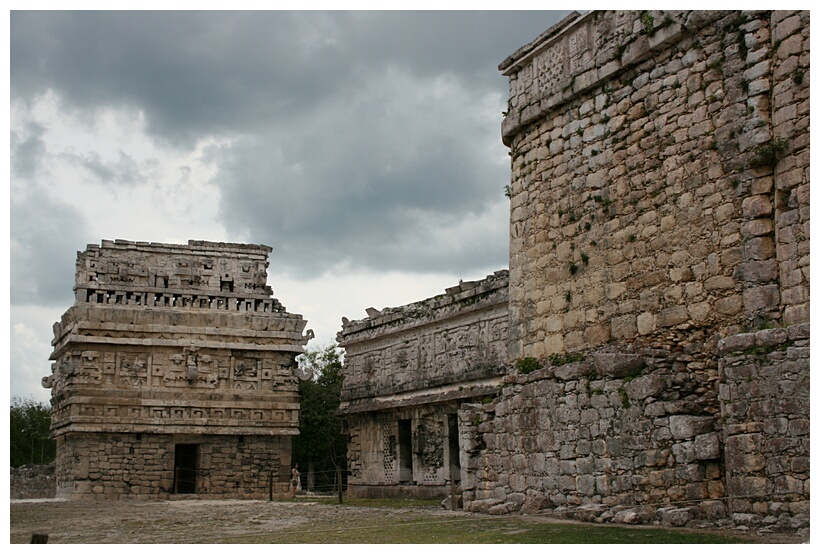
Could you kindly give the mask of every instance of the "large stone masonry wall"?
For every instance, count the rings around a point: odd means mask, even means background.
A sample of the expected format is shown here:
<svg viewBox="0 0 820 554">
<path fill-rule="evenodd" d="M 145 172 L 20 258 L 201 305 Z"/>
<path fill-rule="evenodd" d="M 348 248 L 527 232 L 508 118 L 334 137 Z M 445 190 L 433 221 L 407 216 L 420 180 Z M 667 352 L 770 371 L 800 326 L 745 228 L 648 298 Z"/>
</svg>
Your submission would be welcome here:
<svg viewBox="0 0 820 554">
<path fill-rule="evenodd" d="M 810 74 L 809 67 L 809 12 L 774 11 L 771 16 L 774 53 L 771 78 L 772 134 L 789 140 L 789 148 L 777 165 L 775 174 L 774 221 L 774 232 L 779 273 L 779 289 L 783 321 L 787 325 L 809 321 L 810 226 L 809 89 Z"/>
<path fill-rule="evenodd" d="M 77 256 L 74 304 L 54 326 L 52 373 L 43 379 L 43 385 L 52 390 L 52 435 L 58 439 L 57 470 L 57 494 L 73 497 L 153 496 L 167 494 L 174 479 L 174 444 L 198 444 L 200 455 L 197 465 L 222 456 L 206 476 L 197 481 L 197 493 L 240 496 L 268 494 L 268 487 L 260 482 L 273 472 L 279 492 L 284 493 L 290 470 L 290 437 L 298 433 L 298 379 L 308 377 L 299 373 L 295 359 L 313 334 L 302 335 L 306 323 L 299 314 L 289 314 L 266 285 L 269 246 L 193 241 L 183 245 L 116 240 L 89 246 Z"/>
<path fill-rule="evenodd" d="M 513 357 L 536 357 L 619 341 L 662 345 L 670 333 L 705 327 L 711 333 L 733 333 L 771 321 L 800 322 L 808 319 L 809 62 L 808 12 L 651 12 L 594 12 L 568 20 L 514 54 L 500 67 L 510 79 L 509 110 L 502 127 L 504 141 L 511 149 L 510 332 Z"/>
<path fill-rule="evenodd" d="M 465 509 L 496 514 L 519 511 L 532 512 L 545 509 L 580 519 L 634 523 L 657 520 L 683 523 L 696 517 L 717 518 L 726 517 L 725 492 L 719 418 L 703 407 L 708 381 L 717 379 L 716 363 L 704 361 L 704 357 L 649 348 L 640 354 L 598 352 L 589 354 L 584 360 L 565 363 L 557 359 L 543 368 L 527 373 L 516 371 L 506 377 L 499 398 L 485 405 L 464 405 L 459 413 L 464 451 L 461 458 Z M 703 379 L 689 378 L 702 373 Z"/>
<path fill-rule="evenodd" d="M 55 470 L 55 463 L 45 465 L 37 465 L 33 464 L 22 466 L 18 468 L 11 468 L 9 487 L 10 499 L 31 499 L 54 498 L 56 489 Z"/>
<path fill-rule="evenodd" d="M 809 321 L 809 12 L 607 12 L 575 13 L 512 55 L 499 67 L 510 79 L 510 97 L 501 135 L 511 150 L 510 302 L 509 353 L 513 362 L 497 399 L 487 404 L 464 404 L 460 412 L 465 509 L 498 514 L 546 510 L 587 520 L 632 523 L 656 521 L 678 526 L 701 520 L 798 527 L 808 524 L 808 406 L 807 325 L 746 335 L 744 331 Z"/>
<path fill-rule="evenodd" d="M 132 498 L 168 498 L 175 493 L 174 457 L 176 444 L 198 444 L 195 491 L 196 498 L 268 499 L 270 494 L 281 498 L 287 493 L 291 454 L 290 437 L 147 434 L 119 433 L 78 433 L 58 438 L 57 496 L 68 497 L 75 500 L 88 499 L 121 500 Z"/>
<path fill-rule="evenodd" d="M 445 294 L 396 308 L 368 309 L 369 318 L 356 321 L 343 320 L 343 327 L 336 340 L 345 348 L 344 379 L 340 412 L 345 415 L 350 439 L 348 447 L 348 493 L 354 496 L 442 496 L 449 491 L 445 484 L 452 478 L 450 446 L 450 421 L 455 419 L 460 402 L 495 393 L 506 364 L 508 271 L 500 271 L 480 281 L 462 283 L 446 290 Z"/>
<path fill-rule="evenodd" d="M 463 404 L 459 412 L 464 504 L 465 510 L 495 514 L 539 512 L 591 521 L 635 524 L 656 522 L 677 526 L 718 522 L 788 531 L 809 526 L 810 398 L 809 323 L 729 336 L 719 342 L 713 355 L 707 357 L 648 348 L 638 354 L 599 351 L 588 354 L 584 360 L 564 363 L 558 358 L 544 368 L 527 373 L 513 370 L 504 380 L 499 397 L 487 404 Z M 703 391 L 713 389 L 689 377 L 702 373 L 718 384 L 719 395 L 704 402 Z"/>
<path fill-rule="evenodd" d="M 720 393 L 728 500 L 731 510 L 740 522 L 783 527 L 800 527 L 809 523 L 810 381 L 810 364 L 809 323 L 784 328 L 778 328 L 728 337 L 720 342 Z"/>
</svg>

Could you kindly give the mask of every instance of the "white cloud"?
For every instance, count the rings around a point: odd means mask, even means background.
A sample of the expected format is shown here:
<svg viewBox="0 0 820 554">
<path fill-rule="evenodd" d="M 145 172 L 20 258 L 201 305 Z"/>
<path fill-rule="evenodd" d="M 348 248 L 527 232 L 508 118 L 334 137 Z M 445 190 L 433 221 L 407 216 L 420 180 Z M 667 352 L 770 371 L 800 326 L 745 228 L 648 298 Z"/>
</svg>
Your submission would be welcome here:
<svg viewBox="0 0 820 554">
<path fill-rule="evenodd" d="M 39 137 L 45 151 L 41 153 L 41 175 L 36 181 L 37 186 L 44 187 L 52 198 L 74 208 L 86 218 L 90 235 L 101 238 L 158 241 L 170 241 L 179 237 L 222 241 L 234 240 L 216 220 L 221 195 L 213 180 L 217 167 L 206 153 L 210 148 L 230 144 L 230 138 L 208 136 L 200 139 L 191 151 L 181 151 L 147 135 L 144 113 L 127 107 L 104 107 L 90 116 L 86 113 L 66 110 L 55 92 L 50 91 L 31 102 L 12 102 L 11 129 L 22 137 L 32 124 L 43 130 Z M 26 179 L 13 179 L 12 199 L 28 194 L 31 186 Z"/>
<path fill-rule="evenodd" d="M 10 341 L 10 379 L 12 384 L 11 395 L 34 399 L 48 403 L 51 390 L 42 388 L 41 379 L 51 373 L 51 363 L 48 358 L 51 352 L 52 326 L 59 318 L 63 310 L 56 308 L 43 308 L 38 305 L 11 306 L 10 314 L 12 323 Z"/>
</svg>

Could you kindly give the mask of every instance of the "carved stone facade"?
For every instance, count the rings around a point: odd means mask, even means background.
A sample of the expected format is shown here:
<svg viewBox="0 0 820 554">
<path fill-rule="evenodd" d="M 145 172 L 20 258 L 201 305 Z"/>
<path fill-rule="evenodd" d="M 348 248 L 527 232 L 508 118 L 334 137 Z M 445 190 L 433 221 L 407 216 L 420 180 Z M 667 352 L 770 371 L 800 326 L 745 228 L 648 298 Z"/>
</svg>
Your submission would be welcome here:
<svg viewBox="0 0 820 554">
<path fill-rule="evenodd" d="M 622 522 L 659 521 L 678 526 L 697 518 L 797 528 L 808 524 L 809 173 L 809 13 L 797 11 L 711 12 L 669 11 L 633 12 L 607 11 L 573 15 L 512 55 L 499 67 L 510 80 L 509 108 L 501 130 L 512 157 L 510 244 L 510 356 L 530 362 L 508 376 L 500 395 L 492 404 L 463 406 L 459 418 L 468 460 L 463 465 L 466 508 L 494 513 L 547 508 L 584 519 Z"/>
<path fill-rule="evenodd" d="M 396 308 L 368 309 L 369 318 L 352 322 L 345 319 L 337 341 L 345 349 L 344 380 L 341 411 L 346 417 L 350 441 L 348 448 L 348 491 L 351 496 L 394 496 L 408 494 L 419 496 L 443 496 L 453 475 L 458 482 L 460 475 L 457 411 L 462 401 L 479 399 L 496 390 L 504 370 L 507 342 L 507 271 L 499 271 L 481 281 L 461 283 L 439 296 Z"/>
<path fill-rule="evenodd" d="M 203 497 L 265 498 L 286 493 L 289 475 L 291 437 L 298 433 L 298 381 L 295 358 L 310 338 L 302 335 L 306 322 L 300 315 L 287 313 L 266 284 L 269 246 L 189 241 L 188 246 L 116 240 L 89 246 L 77 255 L 75 302 L 54 326 L 52 374 L 43 379 L 43 386 L 52 389 L 52 433 L 57 441 L 57 496 L 79 498 L 165 497 L 173 493 L 194 493 Z"/>
<path fill-rule="evenodd" d="M 680 525 L 706 520 L 798 530 L 809 523 L 809 292 L 810 260 L 809 11 L 599 11 L 572 15 L 505 60 L 499 67 L 510 81 L 510 97 L 501 135 L 511 151 L 508 349 L 503 380 L 478 403 L 460 396 L 457 426 L 464 508 L 494 514 L 544 511 L 585 520 Z M 396 483 L 398 420 L 412 415 L 375 409 L 412 396 L 378 384 L 414 382 L 415 374 L 386 352 L 379 354 L 373 390 L 368 390 L 367 353 L 349 349 L 350 384 L 360 395 L 361 421 L 352 426 L 354 483 Z M 341 345 L 359 346 L 346 324 Z M 365 338 L 376 345 L 382 336 L 376 328 Z M 451 375 L 449 387 L 458 391 L 458 374 Z M 382 342 L 400 351 L 401 340 Z M 443 426 L 443 412 L 429 416 Z"/>
</svg>

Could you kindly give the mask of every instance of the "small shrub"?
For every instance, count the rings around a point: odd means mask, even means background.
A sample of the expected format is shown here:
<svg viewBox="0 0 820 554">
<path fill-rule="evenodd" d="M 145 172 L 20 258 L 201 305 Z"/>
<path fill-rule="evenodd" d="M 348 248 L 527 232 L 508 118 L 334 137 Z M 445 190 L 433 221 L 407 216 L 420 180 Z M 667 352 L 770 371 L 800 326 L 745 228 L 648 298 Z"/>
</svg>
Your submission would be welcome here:
<svg viewBox="0 0 820 554">
<path fill-rule="evenodd" d="M 788 140 L 779 137 L 775 137 L 770 140 L 755 147 L 753 156 L 749 163 L 754 167 L 769 166 L 774 166 L 784 155 L 788 147 Z"/>
<path fill-rule="evenodd" d="M 524 357 L 526 358 L 521 358 L 515 361 L 515 366 L 518 371 L 523 374 L 528 374 L 539 369 L 543 367 L 541 363 L 535 358 L 531 357 Z"/>
<path fill-rule="evenodd" d="M 641 22 L 643 26 L 643 29 L 646 34 L 652 34 L 654 27 L 654 17 L 650 13 L 644 12 L 641 16 Z"/>
</svg>

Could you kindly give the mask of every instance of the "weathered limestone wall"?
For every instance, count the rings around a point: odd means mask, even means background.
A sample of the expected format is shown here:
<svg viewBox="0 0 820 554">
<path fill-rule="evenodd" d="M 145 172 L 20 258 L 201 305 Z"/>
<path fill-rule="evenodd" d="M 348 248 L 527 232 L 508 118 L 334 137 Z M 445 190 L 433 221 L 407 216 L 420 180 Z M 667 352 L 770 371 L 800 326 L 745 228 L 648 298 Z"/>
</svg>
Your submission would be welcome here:
<svg viewBox="0 0 820 554">
<path fill-rule="evenodd" d="M 174 444 L 199 444 L 196 459 L 185 462 L 199 469 L 222 450 L 239 456 L 224 458 L 224 476 L 197 480 L 197 493 L 243 495 L 260 493 L 257 471 L 268 477 L 272 459 L 277 459 L 275 475 L 283 485 L 289 477 L 290 437 L 298 433 L 298 380 L 296 358 L 312 334 L 302 335 L 306 323 L 300 315 L 287 313 L 266 284 L 269 246 L 194 241 L 181 245 L 120 241 L 89 245 L 85 252 L 78 252 L 74 304 L 54 326 L 52 374 L 43 379 L 43 386 L 52 389 L 52 435 L 58 439 L 57 474 L 58 494 L 76 497 L 99 494 L 107 498 L 123 495 L 154 496 L 167 493 L 174 476 Z M 256 444 L 276 447 L 277 451 L 258 455 Z M 122 456 L 112 465 L 113 450 Z M 135 474 L 140 485 L 128 485 Z M 218 484 L 225 479 L 239 485 Z"/>
<path fill-rule="evenodd" d="M 668 337 L 704 327 L 711 333 L 732 333 L 770 321 L 802 322 L 808 319 L 808 148 L 809 40 L 808 12 L 591 12 L 547 33 L 512 56 L 500 67 L 510 78 L 509 110 L 502 127 L 504 140 L 511 148 L 510 336 L 512 357 L 541 356 L 606 344 L 611 340 L 623 343 L 668 344 Z"/>
<path fill-rule="evenodd" d="M 510 252 L 510 359 L 516 359 L 497 399 L 485 405 L 463 405 L 460 413 L 465 509 L 495 513 L 549 509 L 583 519 L 629 523 L 657 521 L 679 526 L 700 519 L 798 527 L 807 525 L 808 495 L 809 120 L 809 12 L 651 12 L 576 13 L 515 53 L 499 67 L 510 79 L 510 101 L 501 131 L 512 156 Z M 740 335 L 743 331 L 798 323 L 807 325 Z"/>
<path fill-rule="evenodd" d="M 197 444 L 199 461 L 195 474 L 195 494 L 197 498 L 268 499 L 272 482 L 274 496 L 281 497 L 287 493 L 287 481 L 290 476 L 290 437 L 148 434 L 120 433 L 77 433 L 58 437 L 57 495 L 78 499 L 122 500 L 130 498 L 169 498 L 175 491 L 175 444 Z"/>
<path fill-rule="evenodd" d="M 55 497 L 56 484 L 55 473 L 55 466 L 53 463 L 46 465 L 35 465 L 33 464 L 22 466 L 18 468 L 11 468 L 9 487 L 11 499 L 28 499 L 51 498 Z"/>
<path fill-rule="evenodd" d="M 706 512 L 711 518 L 726 516 L 719 420 L 699 406 L 698 384 L 687 376 L 702 364 L 691 356 L 659 349 L 639 355 L 596 353 L 581 361 L 552 364 L 528 374 L 512 374 L 505 378 L 500 398 L 486 405 L 464 405 L 459 415 L 462 427 L 465 509 L 503 513 L 551 508 L 574 517 L 634 523 L 673 517 L 687 520 Z M 686 508 L 668 515 L 654 509 L 675 505 Z"/>
<path fill-rule="evenodd" d="M 501 271 L 479 282 L 465 282 L 449 289 L 443 295 L 404 306 L 382 310 L 368 309 L 369 317 L 358 321 L 345 320 L 337 339 L 345 351 L 343 399 L 353 403 L 360 398 L 371 398 L 421 389 L 483 377 L 497 369 L 506 359 L 507 314 L 506 309 L 508 276 L 506 271 Z"/>
<path fill-rule="evenodd" d="M 450 468 L 453 461 L 449 447 L 450 433 L 448 416 L 458 414 L 459 401 L 376 412 L 347 415 L 350 436 L 348 468 L 350 472 L 348 493 L 353 497 L 388 497 L 399 496 L 434 497 L 446 494 L 451 477 Z M 399 420 L 411 421 L 410 463 L 406 470 L 402 470 Z"/>
<path fill-rule="evenodd" d="M 721 341 L 719 346 L 721 379 L 720 394 L 726 469 L 728 502 L 733 513 L 743 513 L 745 523 L 800 527 L 809 523 L 810 366 L 809 323 L 731 336 Z"/>
<path fill-rule="evenodd" d="M 809 323 L 733 335 L 718 344 L 719 396 L 705 409 L 698 404 L 697 385 L 688 375 L 697 373 L 701 364 L 689 355 L 658 349 L 644 351 L 643 356 L 605 353 L 591 354 L 587 359 L 506 376 L 499 399 L 487 404 L 463 404 L 459 413 L 462 452 L 461 457 L 465 509 L 497 514 L 551 510 L 554 514 L 587 520 L 638 523 L 660 522 L 678 526 L 699 520 L 729 520 L 739 525 L 768 526 L 782 530 L 802 528 L 809 524 L 809 466 L 810 404 Z M 719 419 L 710 413 L 719 404 Z"/>
<path fill-rule="evenodd" d="M 344 380 L 340 410 L 346 417 L 350 441 L 348 447 L 348 493 L 354 496 L 386 496 L 390 495 L 441 496 L 447 492 L 445 485 L 451 478 L 450 463 L 459 457 L 449 450 L 452 435 L 457 453 L 457 431 L 450 431 L 450 421 L 457 425 L 456 415 L 459 402 L 495 393 L 506 363 L 508 273 L 500 270 L 482 281 L 461 283 L 439 296 L 397 308 L 368 309 L 369 317 L 358 321 L 343 320 L 343 327 L 336 340 L 345 348 Z"/>
<path fill-rule="evenodd" d="M 810 81 L 809 60 L 809 12 L 775 11 L 771 15 L 774 53 L 771 73 L 772 135 L 789 140 L 789 148 L 776 166 L 773 215 L 777 262 L 779 271 L 779 289 L 783 323 L 788 325 L 809 321 L 810 217 L 809 103 Z"/>
</svg>

